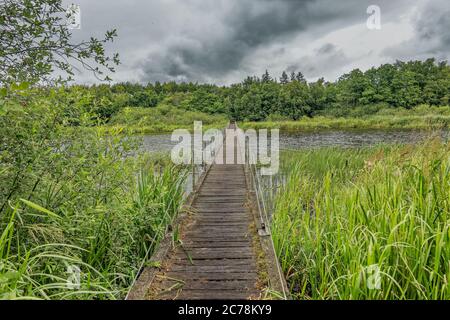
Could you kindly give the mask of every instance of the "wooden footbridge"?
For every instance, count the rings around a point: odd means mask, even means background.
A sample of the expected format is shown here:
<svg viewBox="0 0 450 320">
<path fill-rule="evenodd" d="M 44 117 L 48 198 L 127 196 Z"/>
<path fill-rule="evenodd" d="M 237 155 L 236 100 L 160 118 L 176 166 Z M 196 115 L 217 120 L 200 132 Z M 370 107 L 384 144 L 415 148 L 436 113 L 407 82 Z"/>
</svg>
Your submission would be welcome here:
<svg viewBox="0 0 450 320">
<path fill-rule="evenodd" d="M 165 299 L 284 299 L 288 298 L 287 288 L 275 254 L 271 237 L 260 210 L 254 176 L 251 166 L 242 164 L 218 164 L 214 163 L 207 168 L 200 178 L 186 203 L 184 212 L 172 227 L 172 231 L 168 234 L 143 270 L 127 296 L 128 300 Z M 229 128 L 236 128 L 232 123 Z"/>
</svg>

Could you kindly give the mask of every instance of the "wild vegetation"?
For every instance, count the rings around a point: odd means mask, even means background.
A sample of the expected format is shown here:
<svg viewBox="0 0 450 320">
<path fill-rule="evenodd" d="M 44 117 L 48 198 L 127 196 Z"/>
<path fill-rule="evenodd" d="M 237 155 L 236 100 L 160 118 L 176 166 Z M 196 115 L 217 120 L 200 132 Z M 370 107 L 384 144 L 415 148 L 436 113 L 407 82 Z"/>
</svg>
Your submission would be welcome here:
<svg viewBox="0 0 450 320">
<path fill-rule="evenodd" d="M 450 292 L 448 282 L 450 274 L 449 220 L 450 208 L 450 145 L 435 138 L 420 146 L 382 146 L 358 149 L 327 148 L 305 152 L 288 152 L 283 155 L 283 172 L 287 180 L 278 193 L 275 203 L 272 231 L 279 257 L 294 297 L 298 299 L 450 299 Z"/>
<path fill-rule="evenodd" d="M 108 131 L 121 129 L 130 134 L 138 133 L 143 134 L 170 133 L 174 130 L 180 128 L 193 129 L 194 121 L 201 121 L 204 130 L 210 127 L 215 128 L 224 128 L 228 122 L 227 116 L 221 115 L 212 115 L 201 112 L 183 110 L 178 108 L 162 105 L 151 109 L 138 107 L 134 108 L 128 107 L 123 109 L 113 117 L 108 125 L 104 127 Z"/>
<path fill-rule="evenodd" d="M 425 130 L 432 129 L 444 129 L 450 127 L 450 109 L 448 106 L 436 107 L 425 105 L 421 105 L 408 110 L 401 108 L 396 109 L 392 108 L 379 110 L 375 113 L 371 114 L 364 114 L 364 110 L 353 109 L 349 116 L 345 117 L 322 116 L 318 116 L 311 118 L 303 118 L 297 121 L 287 120 L 284 118 L 271 117 L 269 121 L 255 122 L 246 122 L 239 125 L 245 129 L 249 128 L 258 129 L 279 129 L 284 133 L 292 132 L 335 129 L 421 129 Z"/>
<path fill-rule="evenodd" d="M 86 69 L 102 80 L 110 79 L 104 72 L 113 70 L 119 60 L 117 55 L 107 56 L 104 45 L 116 37 L 116 30 L 107 31 L 104 37 L 74 43 L 65 24 L 66 13 L 61 0 L 0 0 L 0 299 L 107 299 L 122 298 L 142 265 L 152 253 L 179 210 L 183 198 L 184 168 L 172 165 L 164 155 L 146 155 L 138 151 L 139 139 L 129 133 L 156 133 L 191 127 L 194 120 L 203 121 L 206 126 L 223 127 L 229 119 L 248 122 L 245 126 L 281 127 L 285 131 L 324 128 L 402 128 L 447 127 L 449 122 L 450 66 L 434 59 L 386 64 L 363 72 L 357 68 L 334 82 L 318 81 L 307 82 L 301 72 L 284 73 L 276 80 L 267 72 L 261 77 L 249 77 L 240 83 L 229 86 L 191 83 L 105 84 L 91 86 L 67 85 L 77 66 Z M 449 224 L 450 152 L 448 143 L 431 141 L 419 147 L 383 147 L 355 150 L 324 149 L 283 155 L 283 169 L 288 181 L 277 196 L 273 225 L 273 235 L 283 267 L 295 298 L 320 299 L 374 298 L 379 299 L 449 299 Z M 368 275 L 366 267 L 377 264 L 381 271 L 381 290 L 372 290 L 365 285 Z M 55 70 L 70 77 L 55 78 Z"/>
<path fill-rule="evenodd" d="M 184 169 L 171 164 L 167 156 L 149 155 L 137 153 L 137 140 L 129 137 L 110 133 L 106 135 L 92 125 L 90 117 L 73 117 L 79 110 L 72 109 L 66 114 L 57 91 L 50 90 L 46 99 L 23 95 L 13 100 L 2 101 L 0 137 L 0 261 L 0 298 L 85 299 L 106 299 L 123 298 L 142 264 L 155 248 L 179 210 L 183 197 Z M 84 130 L 72 130 L 67 124 L 75 121 L 84 126 Z"/>
</svg>

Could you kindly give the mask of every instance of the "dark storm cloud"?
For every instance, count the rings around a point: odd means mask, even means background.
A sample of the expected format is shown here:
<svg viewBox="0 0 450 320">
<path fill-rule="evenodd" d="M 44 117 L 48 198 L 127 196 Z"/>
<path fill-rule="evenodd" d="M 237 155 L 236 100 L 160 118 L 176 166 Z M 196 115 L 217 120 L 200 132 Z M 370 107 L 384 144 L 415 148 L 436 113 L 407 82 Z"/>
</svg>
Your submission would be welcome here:
<svg viewBox="0 0 450 320">
<path fill-rule="evenodd" d="M 431 42 L 435 41 L 435 45 L 432 49 L 433 51 L 442 53 L 449 54 L 450 50 L 450 6 L 447 0 L 443 1 L 435 1 L 426 6 L 422 14 L 420 14 L 417 20 L 416 29 L 419 40 L 427 42 Z"/>
<path fill-rule="evenodd" d="M 447 0 L 431 0 L 419 7 L 417 14 L 411 19 L 414 26 L 415 36 L 411 39 L 397 46 L 385 49 L 385 53 L 397 59 L 407 59 L 435 57 L 440 60 L 446 60 L 450 59 L 450 6 Z"/>
<path fill-rule="evenodd" d="M 158 53 L 151 54 L 145 62 L 141 65 L 145 72 L 145 80 L 158 80 L 183 79 L 198 81 L 203 81 L 207 77 L 215 78 L 239 67 L 243 59 L 253 50 L 259 46 L 295 31 L 305 30 L 307 21 L 302 18 L 307 10 L 307 4 L 314 0 L 294 1 L 282 1 L 257 0 L 249 1 L 234 2 L 226 16 L 223 17 L 221 22 L 225 26 L 224 31 L 218 38 L 202 39 L 201 35 L 195 34 L 186 35 L 195 45 L 174 43 L 165 49 L 166 54 L 162 56 Z"/>
<path fill-rule="evenodd" d="M 354 59 L 359 40 L 352 38 L 353 34 L 339 33 L 337 37 L 351 38 L 348 46 L 339 45 L 339 39 L 325 39 L 328 34 L 356 25 L 360 37 L 368 36 L 364 32 L 367 15 L 366 10 L 369 5 L 376 4 L 382 8 L 382 23 L 392 22 L 419 3 L 441 1 L 441 5 L 448 8 L 447 0 L 263 0 L 114 0 L 76 0 L 82 9 L 82 30 L 75 31 L 76 37 L 82 39 L 101 35 L 106 29 L 117 28 L 120 37 L 107 49 L 121 55 L 122 64 L 113 78 L 117 81 L 191 81 L 223 83 L 238 81 L 247 75 L 262 74 L 266 68 L 277 74 L 284 69 L 297 68 L 318 76 L 333 75 Z M 443 19 L 435 20 L 430 10 L 429 17 L 425 15 L 415 22 L 418 36 L 439 39 L 439 44 L 433 43 L 433 49 L 443 53 L 449 41 L 448 29 L 448 16 L 439 15 Z M 90 81 L 89 76 L 82 74 L 78 81 Z M 412 48 L 408 51 L 413 55 L 421 49 Z M 367 66 L 371 57 L 363 54 Z"/>
<path fill-rule="evenodd" d="M 365 22 L 366 16 L 366 9 L 370 1 L 353 0 L 338 2 L 331 0 L 255 0 L 251 1 L 230 1 L 231 7 L 221 19 L 220 23 L 224 26 L 222 32 L 217 38 L 213 37 L 203 39 L 201 34 L 183 34 L 186 40 L 181 43 L 169 43 L 164 47 L 150 53 L 147 59 L 139 63 L 139 67 L 143 70 L 142 80 L 147 81 L 181 80 L 198 81 L 216 81 L 229 72 L 243 68 L 242 61 L 258 48 L 276 41 L 289 41 L 289 37 L 308 30 L 313 27 L 327 26 L 331 28 L 344 25 L 354 21 Z M 383 3 L 386 8 L 395 7 L 388 1 L 378 1 Z M 317 54 L 325 54 L 328 52 L 319 50 Z M 333 48 L 325 48 L 323 50 L 329 50 Z M 202 19 L 200 14 L 198 19 Z"/>
</svg>

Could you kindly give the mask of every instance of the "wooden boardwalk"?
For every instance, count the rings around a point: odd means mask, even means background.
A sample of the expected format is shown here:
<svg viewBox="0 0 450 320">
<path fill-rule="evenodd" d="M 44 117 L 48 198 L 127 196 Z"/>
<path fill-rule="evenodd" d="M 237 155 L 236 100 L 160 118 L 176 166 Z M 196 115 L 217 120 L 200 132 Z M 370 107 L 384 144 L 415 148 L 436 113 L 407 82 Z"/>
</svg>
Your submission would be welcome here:
<svg viewBox="0 0 450 320">
<path fill-rule="evenodd" d="M 254 209 L 254 199 L 251 195 L 248 173 L 244 164 L 213 164 L 208 170 L 195 193 L 191 206 L 191 213 L 182 219 L 178 245 L 172 245 L 153 259 L 159 266 L 150 268 L 144 271 L 128 298 L 129 299 L 256 299 L 263 298 L 269 282 L 267 269 L 271 263 L 267 264 L 257 231 L 257 225 Z"/>
</svg>

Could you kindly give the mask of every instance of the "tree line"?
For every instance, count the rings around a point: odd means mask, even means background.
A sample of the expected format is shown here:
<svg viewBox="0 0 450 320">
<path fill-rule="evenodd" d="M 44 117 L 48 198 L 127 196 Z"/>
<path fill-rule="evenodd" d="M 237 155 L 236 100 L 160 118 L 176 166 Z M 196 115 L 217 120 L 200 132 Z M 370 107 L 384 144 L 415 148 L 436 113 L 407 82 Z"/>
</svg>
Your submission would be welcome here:
<svg viewBox="0 0 450 320">
<path fill-rule="evenodd" d="M 75 104 L 83 110 L 88 110 L 106 122 L 117 112 L 126 107 L 138 107 L 151 108 L 162 105 L 212 114 L 225 114 L 231 119 L 242 121 L 261 121 L 273 119 L 297 120 L 303 117 L 313 117 L 317 115 L 344 116 L 350 111 L 357 109 L 363 114 L 369 114 L 384 108 L 402 108 L 409 109 L 422 104 L 441 106 L 449 105 L 450 93 L 450 66 L 445 62 L 436 62 L 434 58 L 423 61 L 397 62 L 370 69 L 364 72 L 357 69 L 343 75 L 334 82 L 327 82 L 322 78 L 309 83 L 301 72 L 284 73 L 278 78 L 273 78 L 267 70 L 262 76 L 247 77 L 243 82 L 227 86 L 220 86 L 209 84 L 167 82 L 163 83 L 157 82 L 144 85 L 135 83 L 120 83 L 112 85 L 105 84 L 90 86 L 76 85 L 64 88 L 67 107 L 67 112 L 71 112 L 70 106 Z"/>
</svg>

